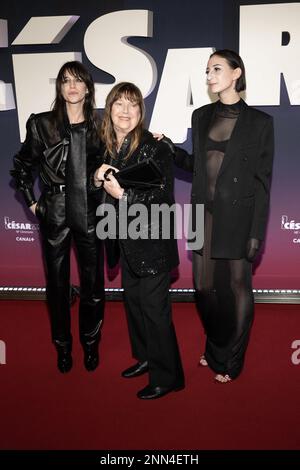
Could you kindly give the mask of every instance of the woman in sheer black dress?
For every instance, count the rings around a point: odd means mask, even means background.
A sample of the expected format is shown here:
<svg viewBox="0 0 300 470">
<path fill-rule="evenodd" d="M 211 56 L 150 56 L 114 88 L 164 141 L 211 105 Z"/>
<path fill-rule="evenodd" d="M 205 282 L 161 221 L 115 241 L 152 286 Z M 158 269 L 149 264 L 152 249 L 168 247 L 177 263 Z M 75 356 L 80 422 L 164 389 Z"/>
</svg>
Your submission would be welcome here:
<svg viewBox="0 0 300 470">
<path fill-rule="evenodd" d="M 237 53 L 227 50 L 221 50 L 211 54 L 207 68 L 207 82 L 211 92 L 219 95 L 219 101 L 195 110 L 192 117 L 193 155 L 190 156 L 180 149 L 176 148 L 175 162 L 180 167 L 193 172 L 192 204 L 205 204 L 205 224 L 204 245 L 201 250 L 193 252 L 193 270 L 197 305 L 201 313 L 207 338 L 205 351 L 200 360 L 200 365 L 204 366 L 208 365 L 216 373 L 215 380 L 222 383 L 229 382 L 240 374 L 243 364 L 253 318 L 254 304 L 252 289 L 252 263 L 259 249 L 265 233 L 269 202 L 269 194 L 273 154 L 273 122 L 270 115 L 249 107 L 240 97 L 239 92 L 246 88 L 244 63 Z"/>
</svg>

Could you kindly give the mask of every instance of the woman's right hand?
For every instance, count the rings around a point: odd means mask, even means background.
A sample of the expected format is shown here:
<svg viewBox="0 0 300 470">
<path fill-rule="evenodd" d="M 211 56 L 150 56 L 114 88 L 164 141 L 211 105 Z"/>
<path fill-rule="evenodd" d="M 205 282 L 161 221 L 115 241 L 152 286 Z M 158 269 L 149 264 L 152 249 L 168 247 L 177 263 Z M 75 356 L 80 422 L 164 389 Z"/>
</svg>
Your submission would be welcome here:
<svg viewBox="0 0 300 470">
<path fill-rule="evenodd" d="M 163 133 L 162 137 L 163 138 L 158 140 L 160 140 L 167 145 L 168 145 L 169 148 L 172 154 L 175 155 L 176 151 L 175 146 L 173 142 L 170 138 L 166 137 Z"/>
<path fill-rule="evenodd" d="M 119 171 L 118 169 L 110 165 L 106 164 L 102 164 L 101 167 L 98 168 L 94 174 L 94 183 L 96 187 L 101 187 L 104 181 L 104 175 L 107 170 L 111 168 L 112 169 L 117 172 Z"/>
</svg>

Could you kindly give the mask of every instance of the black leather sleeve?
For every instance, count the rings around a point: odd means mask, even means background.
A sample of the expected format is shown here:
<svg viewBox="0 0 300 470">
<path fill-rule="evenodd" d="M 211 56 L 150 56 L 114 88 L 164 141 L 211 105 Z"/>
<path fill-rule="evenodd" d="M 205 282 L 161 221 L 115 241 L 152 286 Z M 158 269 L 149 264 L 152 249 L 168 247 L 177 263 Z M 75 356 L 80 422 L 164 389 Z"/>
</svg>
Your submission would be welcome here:
<svg viewBox="0 0 300 470">
<path fill-rule="evenodd" d="M 26 137 L 24 142 L 21 147 L 20 151 L 13 157 L 14 167 L 10 172 L 11 176 L 14 178 L 17 189 L 22 191 L 27 205 L 30 206 L 36 202 L 33 187 L 34 177 L 34 173 L 40 161 L 40 157 L 43 150 L 43 144 L 39 138 L 36 126 L 35 114 L 32 114 L 28 120 L 26 126 Z"/>
</svg>

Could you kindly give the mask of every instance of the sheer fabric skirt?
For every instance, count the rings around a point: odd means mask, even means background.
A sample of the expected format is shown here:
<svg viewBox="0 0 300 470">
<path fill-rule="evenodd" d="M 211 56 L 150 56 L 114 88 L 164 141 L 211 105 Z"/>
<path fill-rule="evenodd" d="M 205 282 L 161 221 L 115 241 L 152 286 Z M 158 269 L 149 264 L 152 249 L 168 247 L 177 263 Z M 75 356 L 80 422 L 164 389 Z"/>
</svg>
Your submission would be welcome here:
<svg viewBox="0 0 300 470">
<path fill-rule="evenodd" d="M 211 212 L 206 209 L 205 214 L 205 223 L 204 246 L 200 252 L 193 252 L 193 263 L 194 283 L 196 291 L 196 301 L 202 320 L 206 335 L 205 357 L 211 369 L 220 374 L 227 374 L 233 379 L 239 375 L 242 369 L 254 313 L 254 301 L 252 289 L 252 264 L 245 259 L 211 259 L 211 240 L 213 216 Z"/>
</svg>

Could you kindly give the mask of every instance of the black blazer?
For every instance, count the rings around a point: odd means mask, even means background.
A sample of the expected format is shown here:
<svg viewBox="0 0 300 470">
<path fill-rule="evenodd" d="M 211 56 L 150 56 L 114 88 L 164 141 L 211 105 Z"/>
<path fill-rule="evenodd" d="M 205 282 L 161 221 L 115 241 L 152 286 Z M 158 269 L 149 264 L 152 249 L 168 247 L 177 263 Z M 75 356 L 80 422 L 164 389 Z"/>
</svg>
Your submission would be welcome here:
<svg viewBox="0 0 300 470">
<path fill-rule="evenodd" d="M 237 259 L 245 257 L 248 238 L 264 239 L 267 224 L 272 165 L 273 161 L 274 141 L 273 119 L 270 115 L 250 107 L 242 100 L 241 111 L 230 139 L 218 176 L 215 190 L 211 253 L 213 258 Z M 176 151 L 175 163 L 182 168 L 193 172 L 193 176 L 191 200 L 192 204 L 204 203 L 206 192 L 206 142 L 209 131 L 216 109 L 216 102 L 195 110 L 192 116 L 193 155 L 189 155 L 181 149 Z"/>
</svg>

